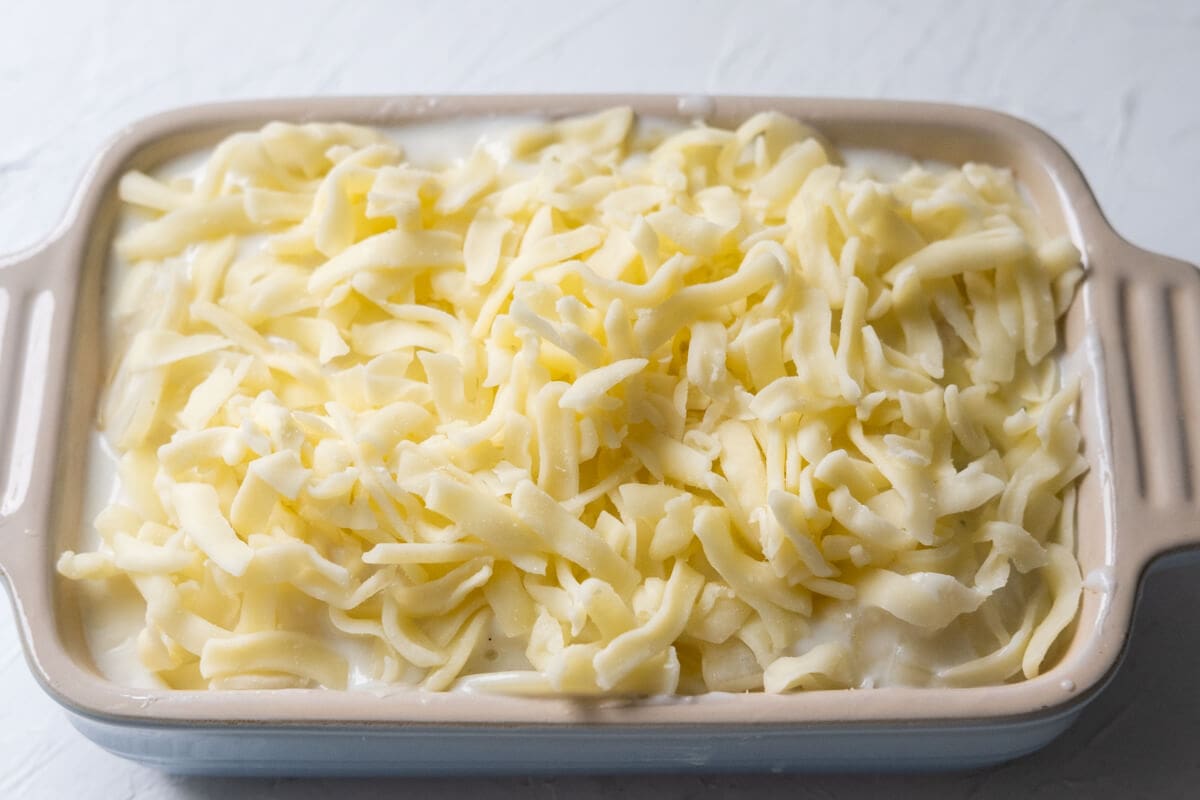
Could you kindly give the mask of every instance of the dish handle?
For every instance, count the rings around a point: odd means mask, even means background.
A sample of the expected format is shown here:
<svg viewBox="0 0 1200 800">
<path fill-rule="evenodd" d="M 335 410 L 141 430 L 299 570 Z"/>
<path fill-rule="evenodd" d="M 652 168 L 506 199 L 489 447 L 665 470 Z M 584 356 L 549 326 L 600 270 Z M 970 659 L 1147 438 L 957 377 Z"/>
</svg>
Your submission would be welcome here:
<svg viewBox="0 0 1200 800">
<path fill-rule="evenodd" d="M 50 400 L 47 396 L 48 377 L 55 336 L 61 335 L 62 320 L 56 320 L 59 298 L 53 287 L 61 241 L 55 239 L 11 255 L 0 255 L 0 576 L 4 577 L 19 607 L 26 579 L 31 580 L 41 566 L 37 558 L 42 537 L 36 522 L 38 499 L 48 496 L 40 489 L 51 479 L 52 433 L 47 427 Z"/>
<path fill-rule="evenodd" d="M 1115 236 L 1104 261 L 1115 266 L 1096 282 L 1093 295 L 1105 368 L 1113 459 L 1112 466 L 1119 548 L 1132 551 L 1118 559 L 1140 570 L 1160 556 L 1171 554 L 1200 554 L 1200 269 L 1180 260 L 1143 250 Z"/>
</svg>

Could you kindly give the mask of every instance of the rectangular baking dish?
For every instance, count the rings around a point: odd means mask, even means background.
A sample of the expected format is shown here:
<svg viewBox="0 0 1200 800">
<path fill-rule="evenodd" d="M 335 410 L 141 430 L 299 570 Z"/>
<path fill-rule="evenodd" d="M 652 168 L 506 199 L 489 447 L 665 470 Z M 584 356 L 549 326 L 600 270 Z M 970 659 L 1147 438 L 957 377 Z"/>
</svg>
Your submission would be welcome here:
<svg viewBox="0 0 1200 800">
<path fill-rule="evenodd" d="M 240 774 L 434 774 L 681 770 L 852 770 L 959 768 L 1001 761 L 1038 749 L 1064 730 L 1102 687 L 1123 654 L 1141 574 L 1155 557 L 1200 544 L 1200 274 L 1187 264 L 1135 248 L 1110 229 L 1078 168 L 1054 140 L 1033 126 L 1000 113 L 950 106 L 894 102 L 782 98 L 638 96 L 490 96 L 276 100 L 187 108 L 150 118 L 123 130 L 90 167 L 61 225 L 43 245 L 0 260 L 0 559 L 32 672 L 85 735 L 119 755 L 178 772 Z M 1066 319 L 1065 363 L 1082 378 L 1081 422 L 1090 469 L 1079 487 L 1078 554 L 1087 583 L 1078 622 L 1056 666 L 1034 680 L 986 688 L 837 690 L 783 695 L 751 694 L 588 702 L 447 694 L 308 691 L 134 691 L 106 681 L 91 665 L 69 588 L 57 581 L 53 562 L 79 530 L 88 435 L 94 416 L 102 370 L 103 275 L 117 209 L 115 182 L 127 168 L 147 170 L 166 159 L 271 120 L 337 120 L 394 126 L 413 120 L 516 113 L 555 116 L 627 103 L 640 113 L 734 125 L 757 111 L 776 109 L 812 124 L 839 146 L 882 148 L 954 163 L 975 160 L 1013 167 L 1051 231 L 1068 234 L 1084 254 L 1088 275 Z"/>
</svg>

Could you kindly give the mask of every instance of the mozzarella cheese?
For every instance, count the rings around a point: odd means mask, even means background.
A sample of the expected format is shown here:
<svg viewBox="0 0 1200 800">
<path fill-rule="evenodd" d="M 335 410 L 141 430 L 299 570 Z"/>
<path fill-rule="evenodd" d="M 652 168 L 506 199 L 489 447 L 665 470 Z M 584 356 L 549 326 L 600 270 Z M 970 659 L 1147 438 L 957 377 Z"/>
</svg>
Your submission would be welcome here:
<svg viewBox="0 0 1200 800">
<path fill-rule="evenodd" d="M 628 108 L 588 116 L 510 126 L 498 137 L 476 121 L 453 159 L 405 149 L 381 131 L 341 124 L 272 125 L 225 139 L 190 176 L 127 174 L 119 186 L 129 220 L 117 243 L 109 376 L 99 424 L 118 459 L 121 487 L 95 519 L 94 547 L 61 555 L 59 570 L 98 599 L 138 613 L 122 656 L 136 651 L 142 683 L 181 688 L 343 687 L 363 681 L 529 694 L 660 693 L 996 683 L 1037 674 L 1076 611 L 1081 583 L 1071 544 L 1073 481 L 1085 469 L 1072 411 L 1079 387 L 1058 375 L 1056 322 L 1081 274 L 1078 251 L 1044 231 L 1008 171 L 978 164 L 841 166 L 838 154 L 795 119 L 759 113 L 735 129 L 638 125 Z"/>
</svg>

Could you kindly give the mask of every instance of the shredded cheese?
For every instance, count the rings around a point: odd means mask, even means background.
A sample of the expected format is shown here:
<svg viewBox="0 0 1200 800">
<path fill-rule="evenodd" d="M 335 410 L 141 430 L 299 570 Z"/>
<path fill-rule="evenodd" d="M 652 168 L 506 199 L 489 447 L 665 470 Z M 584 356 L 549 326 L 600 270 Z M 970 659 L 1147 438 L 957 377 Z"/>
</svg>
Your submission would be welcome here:
<svg viewBox="0 0 1200 800">
<path fill-rule="evenodd" d="M 1085 468 L 1072 411 L 1079 386 L 1059 381 L 1056 320 L 1080 274 L 1078 251 L 1040 228 L 1008 171 L 982 165 L 914 167 L 887 182 L 839 165 L 838 155 L 794 119 L 760 113 L 732 131 L 700 125 L 672 133 L 641 131 L 627 108 L 532 126 L 447 165 L 414 164 L 380 132 L 347 125 L 275 123 L 221 142 L 194 180 L 127 174 L 118 191 L 144 220 L 119 239 L 112 375 L 99 422 L 121 456 L 122 498 L 97 518 L 98 549 L 60 557 L 64 577 L 132 584 L 146 605 L 138 656 L 165 686 L 184 688 L 346 687 L 353 679 L 343 642 L 366 643 L 368 679 L 441 691 L 455 686 L 519 694 L 809 690 L 872 685 L 857 626 L 889 624 L 899 637 L 888 683 L 975 686 L 1037 675 L 1076 613 L 1082 579 L 1071 547 L 1072 483 Z M 951 665 L 921 664 L 914 641 L 965 642 Z M 500 639 L 517 643 L 519 667 L 487 668 Z"/>
</svg>

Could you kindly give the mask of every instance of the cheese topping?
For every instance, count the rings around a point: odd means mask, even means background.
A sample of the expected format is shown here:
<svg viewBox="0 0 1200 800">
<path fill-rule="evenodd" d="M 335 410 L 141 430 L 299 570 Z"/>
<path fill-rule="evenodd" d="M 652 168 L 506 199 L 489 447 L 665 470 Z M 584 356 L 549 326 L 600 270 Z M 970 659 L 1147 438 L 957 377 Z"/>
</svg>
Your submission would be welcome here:
<svg viewBox="0 0 1200 800">
<path fill-rule="evenodd" d="M 143 609 L 135 651 L 151 682 L 175 688 L 345 687 L 360 678 L 392 684 L 533 694 L 771 692 L 878 685 L 980 685 L 1036 675 L 1077 610 L 1082 583 L 1073 553 L 1073 481 L 1085 468 L 1072 411 L 1079 386 L 1058 376 L 1056 325 L 1081 275 L 1076 248 L 1045 233 L 1008 171 L 982 165 L 849 168 L 803 124 L 774 112 L 756 115 L 736 129 L 639 127 L 628 108 L 598 114 L 529 125 L 498 139 L 486 137 L 448 162 L 411 157 L 380 131 L 341 124 L 273 124 L 223 140 L 193 177 L 124 176 L 119 190 L 136 220 L 116 242 L 111 371 L 99 423 L 118 456 L 122 491 L 96 519 L 96 549 L 62 554 L 59 571 Z"/>
</svg>

